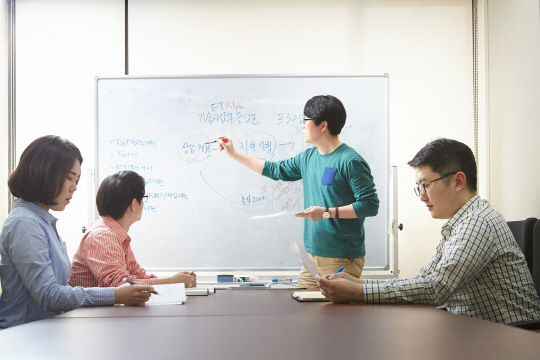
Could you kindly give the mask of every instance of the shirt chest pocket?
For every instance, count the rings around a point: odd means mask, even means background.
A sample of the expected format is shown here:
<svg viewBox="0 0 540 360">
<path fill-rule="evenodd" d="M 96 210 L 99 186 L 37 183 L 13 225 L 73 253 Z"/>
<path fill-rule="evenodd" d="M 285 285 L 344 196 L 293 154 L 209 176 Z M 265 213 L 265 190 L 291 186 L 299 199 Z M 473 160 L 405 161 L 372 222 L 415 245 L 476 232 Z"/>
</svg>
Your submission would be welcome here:
<svg viewBox="0 0 540 360">
<path fill-rule="evenodd" d="M 336 177 L 337 170 L 338 169 L 329 167 L 325 167 L 324 170 L 321 181 L 322 185 L 329 186 L 333 185 Z"/>
</svg>

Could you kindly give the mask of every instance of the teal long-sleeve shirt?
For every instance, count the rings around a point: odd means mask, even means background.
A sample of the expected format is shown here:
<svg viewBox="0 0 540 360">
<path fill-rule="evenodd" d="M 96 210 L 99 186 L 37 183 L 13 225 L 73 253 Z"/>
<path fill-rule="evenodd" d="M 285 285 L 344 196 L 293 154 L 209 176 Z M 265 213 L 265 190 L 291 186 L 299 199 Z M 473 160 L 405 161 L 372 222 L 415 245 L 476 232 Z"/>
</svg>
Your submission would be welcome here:
<svg viewBox="0 0 540 360">
<path fill-rule="evenodd" d="M 369 166 L 365 160 L 352 148 L 345 144 L 342 144 L 331 153 L 326 155 L 321 155 L 316 147 L 311 148 L 290 159 L 276 162 L 266 161 L 262 174 L 274 180 L 295 181 L 303 179 L 304 207 L 317 206 L 339 207 L 352 204 L 356 214 L 357 219 L 324 219 L 314 222 L 308 219 L 304 219 L 304 245 L 307 252 L 317 256 L 336 258 L 360 258 L 366 255 L 365 246 L 364 221 L 365 217 L 378 215 L 379 201 Z"/>
</svg>

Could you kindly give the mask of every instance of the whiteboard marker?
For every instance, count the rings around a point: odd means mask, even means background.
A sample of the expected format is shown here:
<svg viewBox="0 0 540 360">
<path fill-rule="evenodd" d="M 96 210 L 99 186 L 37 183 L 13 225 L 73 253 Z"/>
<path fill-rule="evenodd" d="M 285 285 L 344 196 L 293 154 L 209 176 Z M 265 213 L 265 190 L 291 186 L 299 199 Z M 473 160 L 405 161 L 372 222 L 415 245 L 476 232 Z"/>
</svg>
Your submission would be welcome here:
<svg viewBox="0 0 540 360">
<path fill-rule="evenodd" d="M 220 138 L 223 142 L 227 143 L 225 142 L 228 142 L 228 138 L 224 137 L 218 137 L 219 140 Z M 217 140 L 213 140 L 215 141 L 205 142 L 204 144 L 216 143 L 219 141 Z"/>
</svg>

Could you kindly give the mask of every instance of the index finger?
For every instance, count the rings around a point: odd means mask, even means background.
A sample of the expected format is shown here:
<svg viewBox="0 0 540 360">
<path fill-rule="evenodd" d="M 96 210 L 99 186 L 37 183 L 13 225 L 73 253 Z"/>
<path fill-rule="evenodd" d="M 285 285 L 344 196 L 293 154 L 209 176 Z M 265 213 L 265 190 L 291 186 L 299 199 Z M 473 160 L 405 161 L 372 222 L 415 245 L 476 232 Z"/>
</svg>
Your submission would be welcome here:
<svg viewBox="0 0 540 360">
<path fill-rule="evenodd" d="M 329 281 L 327 277 L 329 275 L 321 275 L 323 276 L 318 276 L 316 277 L 317 281 L 320 281 L 318 282 L 323 283 Z"/>
</svg>

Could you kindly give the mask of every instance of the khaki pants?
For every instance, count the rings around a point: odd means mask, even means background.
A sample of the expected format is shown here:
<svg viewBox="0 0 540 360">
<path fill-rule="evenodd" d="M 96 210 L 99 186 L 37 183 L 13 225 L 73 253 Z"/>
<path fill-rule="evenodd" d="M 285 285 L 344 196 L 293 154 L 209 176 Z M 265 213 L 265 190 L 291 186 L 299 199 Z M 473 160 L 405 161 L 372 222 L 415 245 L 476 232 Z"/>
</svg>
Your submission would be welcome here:
<svg viewBox="0 0 540 360">
<path fill-rule="evenodd" d="M 359 278 L 362 273 L 365 261 L 365 256 L 361 258 L 331 258 L 316 256 L 308 253 L 308 255 L 316 267 L 320 275 L 329 274 L 333 273 L 343 266 L 345 266 L 344 272 L 354 277 Z M 298 286 L 302 288 L 317 288 L 318 286 L 316 281 L 304 266 L 302 266 L 299 276 L 298 282 Z"/>
</svg>

